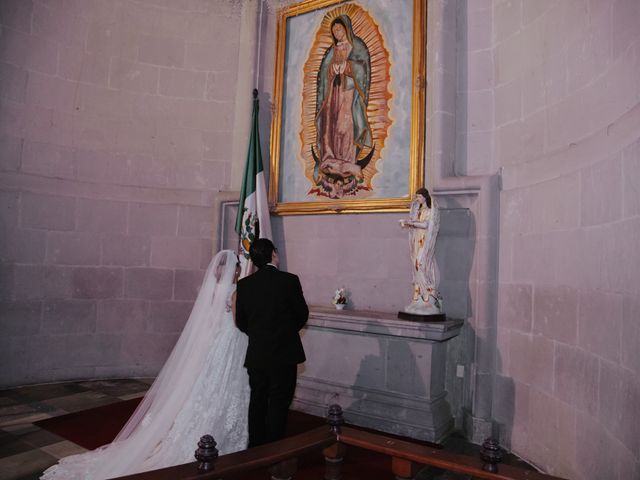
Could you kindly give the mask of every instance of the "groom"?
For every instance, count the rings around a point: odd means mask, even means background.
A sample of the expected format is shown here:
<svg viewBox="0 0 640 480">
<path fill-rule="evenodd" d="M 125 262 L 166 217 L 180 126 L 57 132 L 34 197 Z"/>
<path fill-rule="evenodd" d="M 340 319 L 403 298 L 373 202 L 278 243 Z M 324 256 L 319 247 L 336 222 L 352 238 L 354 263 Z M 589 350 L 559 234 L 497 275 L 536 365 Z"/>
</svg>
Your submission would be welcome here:
<svg viewBox="0 0 640 480">
<path fill-rule="evenodd" d="M 304 350 L 298 333 L 308 320 L 308 309 L 298 276 L 278 270 L 279 258 L 277 250 L 269 239 L 260 238 L 253 242 L 249 251 L 252 262 L 259 268 L 256 272 L 240 280 L 237 285 L 236 308 L 236 322 L 239 329 L 248 335 L 248 346 L 244 365 L 248 372 L 251 392 L 248 417 L 249 435 L 249 448 L 285 438 L 288 410 L 293 398 L 296 385 L 297 364 L 305 361 Z"/>
</svg>

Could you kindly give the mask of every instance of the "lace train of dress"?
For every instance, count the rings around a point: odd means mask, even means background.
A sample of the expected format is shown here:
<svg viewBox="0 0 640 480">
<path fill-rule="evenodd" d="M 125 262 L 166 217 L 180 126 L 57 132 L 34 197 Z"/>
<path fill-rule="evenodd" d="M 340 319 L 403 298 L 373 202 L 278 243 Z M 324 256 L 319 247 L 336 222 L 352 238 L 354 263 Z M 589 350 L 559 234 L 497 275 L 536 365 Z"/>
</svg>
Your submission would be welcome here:
<svg viewBox="0 0 640 480">
<path fill-rule="evenodd" d="M 228 303 L 233 290 L 231 276 L 227 280 L 229 263 L 235 267 L 235 254 L 224 251 L 218 254 L 210 266 L 188 322 L 165 366 L 136 411 L 113 443 L 92 451 L 64 458 L 57 464 L 45 471 L 41 478 L 47 480 L 72 479 L 99 480 L 195 461 L 193 456 L 200 436 L 210 434 L 215 438 L 220 454 L 230 453 L 246 448 L 247 438 L 247 416 L 249 397 L 248 375 L 242 364 L 247 345 L 247 337 L 236 328 Z M 222 280 L 216 281 L 214 272 L 225 266 L 221 261 L 227 262 Z M 204 342 L 201 337 L 206 331 L 207 335 Z M 196 367 L 198 371 L 185 370 Z"/>
</svg>

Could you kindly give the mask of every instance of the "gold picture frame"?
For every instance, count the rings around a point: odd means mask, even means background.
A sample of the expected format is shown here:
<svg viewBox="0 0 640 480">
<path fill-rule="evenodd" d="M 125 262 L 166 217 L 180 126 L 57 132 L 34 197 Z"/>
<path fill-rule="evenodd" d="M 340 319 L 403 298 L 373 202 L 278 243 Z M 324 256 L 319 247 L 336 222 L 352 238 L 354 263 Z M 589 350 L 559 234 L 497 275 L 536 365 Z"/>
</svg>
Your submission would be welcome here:
<svg viewBox="0 0 640 480">
<path fill-rule="evenodd" d="M 413 192 L 423 185 L 425 132 L 426 49 L 426 0 L 395 0 L 392 4 L 386 0 L 308 0 L 283 8 L 278 12 L 275 69 L 270 151 L 269 205 L 272 213 L 280 215 L 408 211 Z M 386 73 L 389 79 L 380 92 L 369 96 L 365 114 L 361 114 L 371 125 L 374 162 L 364 163 L 359 179 L 361 191 L 330 199 L 329 194 L 310 194 L 314 187 L 310 173 L 315 158 L 317 173 L 318 157 L 313 148 L 307 148 L 304 143 L 309 137 L 304 126 L 312 125 L 305 104 L 318 104 L 319 92 L 304 103 L 307 87 L 321 62 L 311 59 L 315 47 L 328 49 L 326 40 L 319 39 L 322 33 L 326 39 L 335 26 L 329 20 L 343 13 L 357 11 L 372 20 L 374 33 L 361 34 L 368 43 L 365 51 L 372 51 L 368 79 L 371 84 Z M 377 111 L 370 98 L 381 99 L 378 105 L 387 122 L 371 120 Z M 372 42 L 375 32 L 381 39 L 383 54 L 376 53 Z M 367 22 L 355 19 L 350 33 L 362 43 L 356 29 Z M 388 54 L 387 72 L 376 61 Z M 412 9 L 412 16 L 408 19 L 402 4 Z M 399 22 L 410 22 L 411 31 L 407 32 Z M 396 17 L 398 24 L 385 28 L 384 22 L 393 22 Z M 316 74 L 317 91 L 320 92 L 320 75 Z M 375 137 L 374 125 L 383 125 Z M 309 38 L 307 45 L 301 45 L 300 38 Z M 394 69 L 400 73 L 393 78 Z M 316 132 L 315 143 L 321 135 Z M 337 177 L 342 188 L 342 179 Z"/>
</svg>

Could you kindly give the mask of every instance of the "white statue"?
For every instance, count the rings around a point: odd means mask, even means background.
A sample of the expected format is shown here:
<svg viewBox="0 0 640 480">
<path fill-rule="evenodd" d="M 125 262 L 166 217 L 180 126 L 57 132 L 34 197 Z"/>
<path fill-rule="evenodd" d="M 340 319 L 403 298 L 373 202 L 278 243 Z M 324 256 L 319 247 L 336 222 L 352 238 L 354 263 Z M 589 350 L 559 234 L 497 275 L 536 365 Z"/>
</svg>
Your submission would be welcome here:
<svg viewBox="0 0 640 480">
<path fill-rule="evenodd" d="M 412 314 L 425 315 L 438 314 L 442 313 L 442 298 L 437 289 L 439 280 L 437 266 L 435 260 L 435 245 L 439 228 L 440 218 L 439 210 L 435 201 L 429 194 L 428 189 L 420 188 L 416 193 L 411 205 L 410 216 L 408 220 L 400 220 L 400 227 L 409 229 L 410 251 L 412 264 L 413 286 L 413 296 L 412 301 L 403 311 Z"/>
</svg>

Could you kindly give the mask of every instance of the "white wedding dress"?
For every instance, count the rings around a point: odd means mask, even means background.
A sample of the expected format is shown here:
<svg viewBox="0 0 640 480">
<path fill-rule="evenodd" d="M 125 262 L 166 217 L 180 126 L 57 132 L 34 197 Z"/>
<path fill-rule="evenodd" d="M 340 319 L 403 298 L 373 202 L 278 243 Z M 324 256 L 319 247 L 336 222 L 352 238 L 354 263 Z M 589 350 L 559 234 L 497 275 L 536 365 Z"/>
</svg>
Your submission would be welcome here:
<svg viewBox="0 0 640 480">
<path fill-rule="evenodd" d="M 218 252 L 208 267 L 199 293 L 190 316 L 172 352 L 155 381 L 134 413 L 112 443 L 89 452 L 64 458 L 57 464 L 45 471 L 41 478 L 47 480 L 73 479 L 100 480 L 172 466 L 193 461 L 197 443 L 202 435 L 209 434 L 215 438 L 220 455 L 244 449 L 247 443 L 247 417 L 249 397 L 248 377 L 243 365 L 248 338 L 236 328 L 231 310 L 231 297 L 235 287 L 234 280 L 236 257 L 233 251 Z"/>
</svg>

